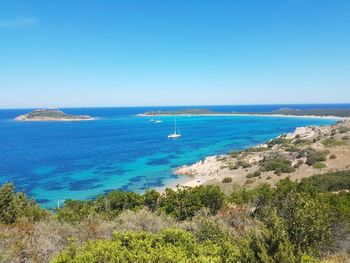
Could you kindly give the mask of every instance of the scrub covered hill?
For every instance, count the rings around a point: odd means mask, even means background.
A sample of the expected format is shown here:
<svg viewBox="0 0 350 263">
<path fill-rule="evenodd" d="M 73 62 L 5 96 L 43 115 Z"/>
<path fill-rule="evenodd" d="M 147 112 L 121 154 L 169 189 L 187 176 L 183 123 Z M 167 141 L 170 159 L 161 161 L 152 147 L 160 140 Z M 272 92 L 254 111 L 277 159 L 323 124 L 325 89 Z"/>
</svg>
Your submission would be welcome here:
<svg viewBox="0 0 350 263">
<path fill-rule="evenodd" d="M 22 193 L 14 191 L 14 186 L 10 183 L 0 186 L 0 253 L 2 262 L 176 262 L 344 262 L 349 256 L 350 230 L 350 170 L 309 177 L 298 183 L 287 179 L 281 180 L 274 188 L 265 184 L 250 190 L 242 188 L 229 195 L 225 195 L 218 187 L 213 185 L 190 188 L 181 188 L 176 191 L 167 189 L 163 195 L 151 189 L 142 195 L 130 192 L 114 191 L 90 201 L 75 200 L 67 200 L 61 210 L 49 211 L 41 208 Z"/>
</svg>

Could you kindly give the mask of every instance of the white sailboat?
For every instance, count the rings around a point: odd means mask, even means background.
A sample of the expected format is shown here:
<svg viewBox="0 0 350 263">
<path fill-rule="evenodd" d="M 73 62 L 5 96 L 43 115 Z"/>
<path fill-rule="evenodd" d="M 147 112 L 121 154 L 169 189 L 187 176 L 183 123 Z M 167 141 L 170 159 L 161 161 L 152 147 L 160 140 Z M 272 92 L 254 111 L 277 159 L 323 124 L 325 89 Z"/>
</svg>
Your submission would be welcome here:
<svg viewBox="0 0 350 263">
<path fill-rule="evenodd" d="M 181 137 L 181 134 L 177 126 L 176 122 L 176 118 L 174 116 L 174 133 L 168 135 L 168 138 L 175 139 Z"/>
</svg>

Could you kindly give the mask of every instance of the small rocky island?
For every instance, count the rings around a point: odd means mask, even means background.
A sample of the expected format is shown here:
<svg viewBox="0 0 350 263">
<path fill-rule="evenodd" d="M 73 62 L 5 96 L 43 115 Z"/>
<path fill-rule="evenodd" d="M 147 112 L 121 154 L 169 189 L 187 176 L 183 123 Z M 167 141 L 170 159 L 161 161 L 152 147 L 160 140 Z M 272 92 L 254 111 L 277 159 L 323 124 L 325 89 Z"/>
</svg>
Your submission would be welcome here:
<svg viewBox="0 0 350 263">
<path fill-rule="evenodd" d="M 75 115 L 67 114 L 60 110 L 56 109 L 38 109 L 30 112 L 26 114 L 16 117 L 15 120 L 20 121 L 78 121 L 89 120 L 93 120 L 96 119 L 88 115 Z"/>
</svg>

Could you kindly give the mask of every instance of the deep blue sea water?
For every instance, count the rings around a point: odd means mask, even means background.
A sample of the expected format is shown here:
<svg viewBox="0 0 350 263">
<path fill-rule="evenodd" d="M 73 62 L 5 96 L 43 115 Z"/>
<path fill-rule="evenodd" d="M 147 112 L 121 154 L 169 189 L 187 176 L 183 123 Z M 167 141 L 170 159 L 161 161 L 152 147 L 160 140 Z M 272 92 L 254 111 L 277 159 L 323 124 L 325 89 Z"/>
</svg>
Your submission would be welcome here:
<svg viewBox="0 0 350 263">
<path fill-rule="evenodd" d="M 24 191 L 46 207 L 55 207 L 58 200 L 73 199 L 89 199 L 113 189 L 142 192 L 146 189 L 160 187 L 180 180 L 172 171 L 174 167 L 195 162 L 208 155 L 225 153 L 231 150 L 246 148 L 266 141 L 280 134 L 293 131 L 296 127 L 310 125 L 328 125 L 337 120 L 325 119 L 274 117 L 232 116 L 189 116 L 176 117 L 183 137 L 176 140 L 167 139 L 167 135 L 173 131 L 173 117 L 160 117 L 163 123 L 151 123 L 149 117 L 139 117 L 135 114 L 151 110 L 165 110 L 178 109 L 182 107 L 133 107 L 131 108 L 80 108 L 63 109 L 66 113 L 79 114 L 88 114 L 99 118 L 94 121 L 70 122 L 16 122 L 12 118 L 27 112 L 31 109 L 0 110 L 0 183 L 12 180 L 18 190 Z M 232 111 L 240 112 L 251 111 L 269 111 L 284 107 L 304 109 L 309 108 L 350 108 L 350 104 L 344 105 L 285 105 L 243 106 L 216 106 L 204 107 L 212 110 L 225 112 Z"/>
</svg>

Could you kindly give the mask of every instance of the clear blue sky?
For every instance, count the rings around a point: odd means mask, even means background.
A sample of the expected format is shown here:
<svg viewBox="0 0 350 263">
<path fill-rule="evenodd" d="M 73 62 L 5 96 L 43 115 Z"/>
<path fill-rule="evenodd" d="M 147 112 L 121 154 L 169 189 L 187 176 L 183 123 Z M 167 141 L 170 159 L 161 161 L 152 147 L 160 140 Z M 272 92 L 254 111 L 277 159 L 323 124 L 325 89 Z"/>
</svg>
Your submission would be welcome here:
<svg viewBox="0 0 350 263">
<path fill-rule="evenodd" d="M 307 103 L 350 103 L 350 0 L 240 0 L 217 0 L 61 0 L 57 1 L 39 0 L 0 0 L 0 108 L 33 107 L 160 105 Z"/>
</svg>

